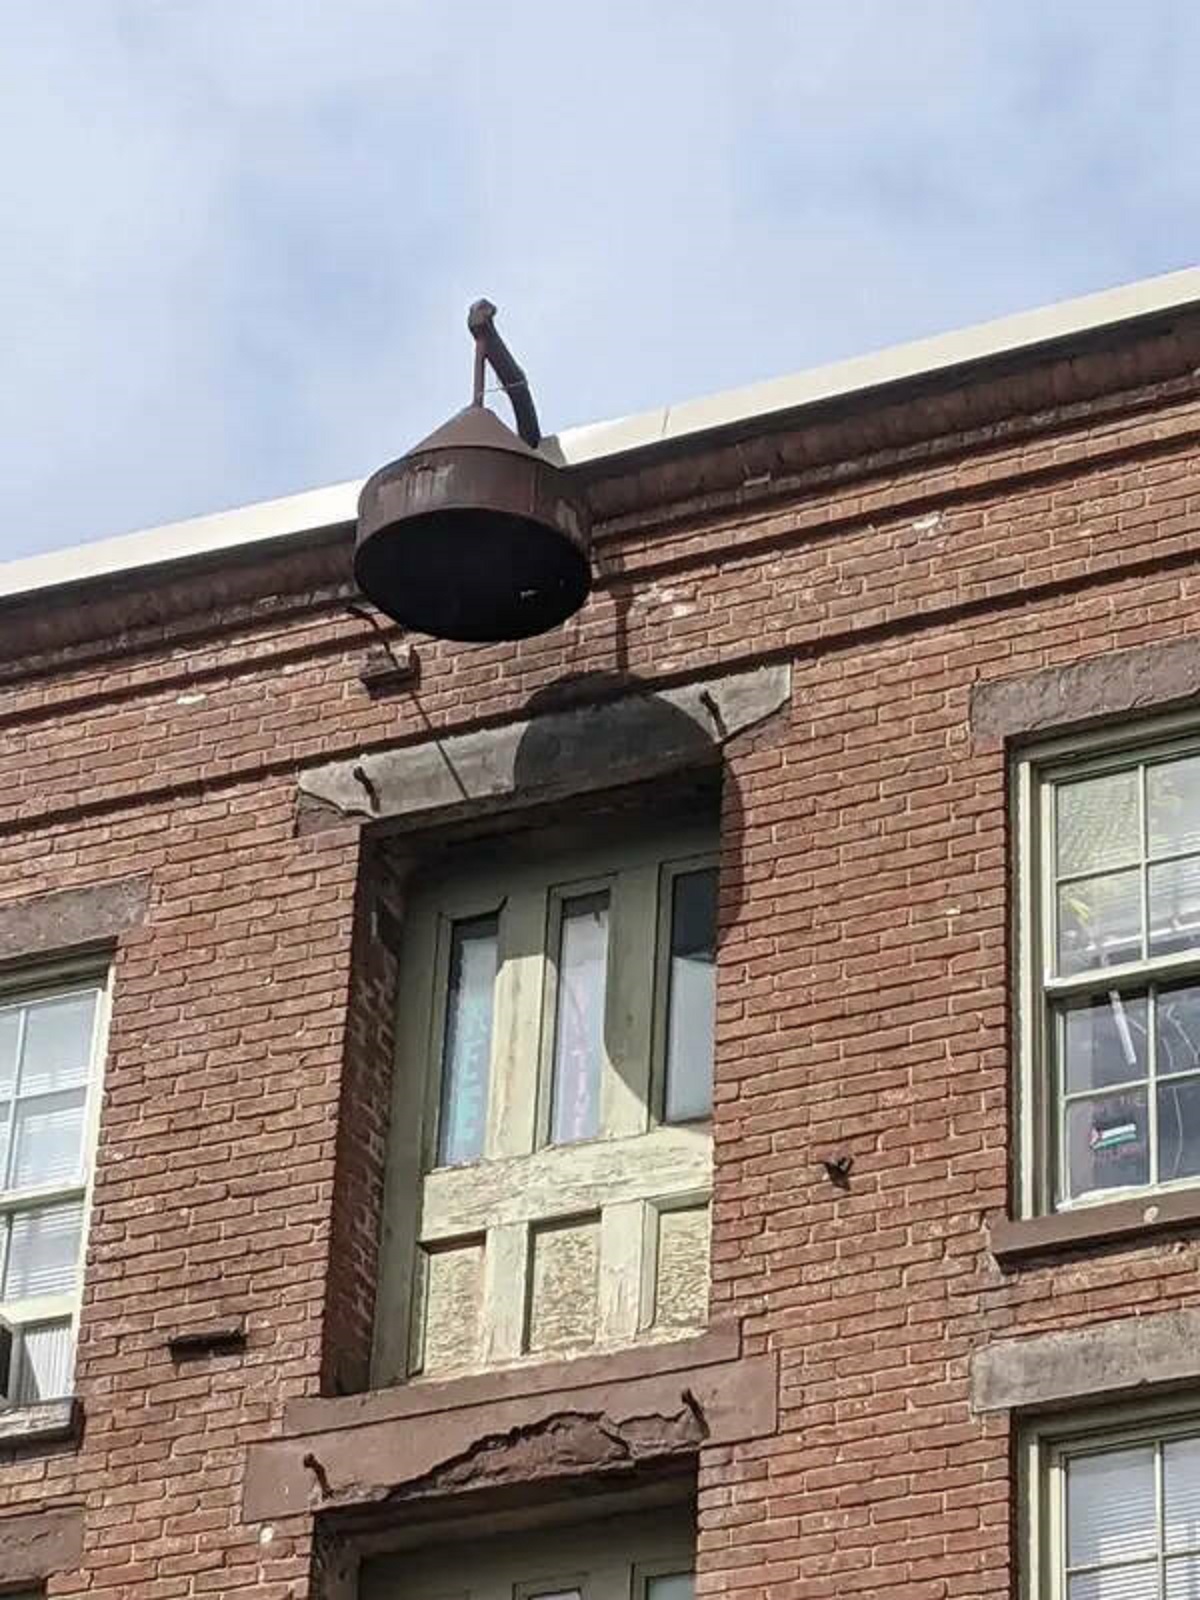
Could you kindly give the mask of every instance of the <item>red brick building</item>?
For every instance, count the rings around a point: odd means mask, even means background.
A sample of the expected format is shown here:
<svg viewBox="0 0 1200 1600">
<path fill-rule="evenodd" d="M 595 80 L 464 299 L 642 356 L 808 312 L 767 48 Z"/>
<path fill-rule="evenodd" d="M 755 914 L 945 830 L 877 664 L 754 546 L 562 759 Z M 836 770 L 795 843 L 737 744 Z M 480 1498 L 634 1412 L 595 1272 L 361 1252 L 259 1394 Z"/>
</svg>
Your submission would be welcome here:
<svg viewBox="0 0 1200 1600">
<path fill-rule="evenodd" d="M 152 1599 L 368 1600 L 873 1596 L 897 1600 L 1192 1600 L 1200 1588 L 1200 922 L 1200 274 L 1182 274 L 718 399 L 564 435 L 556 442 L 594 514 L 596 592 L 567 626 L 515 645 L 464 646 L 404 635 L 361 604 L 351 579 L 354 485 L 0 568 L 0 1094 L 6 1407 L 0 1414 L 0 1593 Z"/>
</svg>

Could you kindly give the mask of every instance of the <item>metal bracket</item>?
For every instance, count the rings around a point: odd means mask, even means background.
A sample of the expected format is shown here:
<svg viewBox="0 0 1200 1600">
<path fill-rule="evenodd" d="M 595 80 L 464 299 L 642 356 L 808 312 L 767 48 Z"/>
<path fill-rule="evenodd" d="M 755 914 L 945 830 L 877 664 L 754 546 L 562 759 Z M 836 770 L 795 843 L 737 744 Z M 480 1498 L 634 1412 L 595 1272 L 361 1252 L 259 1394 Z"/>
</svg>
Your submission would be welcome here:
<svg viewBox="0 0 1200 1600">
<path fill-rule="evenodd" d="M 526 376 L 493 324 L 497 307 L 485 298 L 472 303 L 468 313 L 468 328 L 475 340 L 475 363 L 473 405 L 482 406 L 485 389 L 486 365 L 491 366 L 505 391 L 512 406 L 519 436 L 530 447 L 536 449 L 542 438 L 539 421 Z"/>
</svg>

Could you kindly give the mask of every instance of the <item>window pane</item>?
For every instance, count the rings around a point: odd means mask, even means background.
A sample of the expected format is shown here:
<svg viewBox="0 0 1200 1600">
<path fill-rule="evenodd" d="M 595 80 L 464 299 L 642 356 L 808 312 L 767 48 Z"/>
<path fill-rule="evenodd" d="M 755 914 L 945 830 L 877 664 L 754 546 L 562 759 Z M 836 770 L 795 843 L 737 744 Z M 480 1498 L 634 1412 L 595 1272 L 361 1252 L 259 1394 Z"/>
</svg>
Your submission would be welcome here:
<svg viewBox="0 0 1200 1600">
<path fill-rule="evenodd" d="M 1057 875 L 1093 872 L 1109 867 L 1137 863 L 1141 854 L 1141 834 L 1139 820 L 1139 776 L 1136 768 L 1072 783 L 1058 785 L 1056 791 Z"/>
<path fill-rule="evenodd" d="M 14 1214 L 11 1220 L 2 1299 L 11 1301 L 42 1295 L 70 1292 L 75 1286 L 80 1248 L 83 1210 L 82 1203 L 77 1201 Z"/>
<path fill-rule="evenodd" d="M 1157 1563 L 1151 1562 L 1082 1573 L 1070 1577 L 1068 1585 L 1069 1600 L 1157 1600 Z"/>
<path fill-rule="evenodd" d="M 1068 1566 L 1075 1567 L 1130 1558 L 1154 1552 L 1157 1544 L 1153 1445 L 1072 1458 L 1068 1464 L 1067 1491 Z"/>
<path fill-rule="evenodd" d="M 679 1573 L 649 1578 L 646 1585 L 646 1600 L 694 1600 L 694 1576 L 690 1573 Z"/>
<path fill-rule="evenodd" d="M 16 1056 L 21 1024 L 21 1010 L 18 1006 L 0 1010 L 0 1098 L 8 1098 L 11 1094 L 15 1074 Z"/>
<path fill-rule="evenodd" d="M 715 868 L 678 875 L 673 882 L 668 1009 L 665 1119 L 671 1123 L 707 1116 L 711 1110 L 714 1036 L 717 880 Z"/>
<path fill-rule="evenodd" d="M 1115 991 L 1105 997 L 1069 1004 L 1063 1008 L 1063 1038 L 1065 1054 L 1063 1079 L 1066 1092 L 1072 1093 L 1145 1079 L 1148 1071 L 1147 1029 L 1147 1000 L 1145 994 L 1119 994 Z"/>
<path fill-rule="evenodd" d="M 73 1389 L 75 1343 L 73 1330 L 69 1319 L 58 1322 L 27 1326 L 22 1331 L 17 1350 L 12 1397 L 16 1404 L 27 1404 L 69 1396 Z"/>
<path fill-rule="evenodd" d="M 1134 871 L 1075 881 L 1061 886 L 1058 891 L 1058 970 L 1065 975 L 1093 968 L 1114 965 L 1141 957 L 1141 872 Z"/>
<path fill-rule="evenodd" d="M 1200 1071 L 1200 986 L 1190 982 L 1164 986 L 1158 990 L 1156 1000 L 1156 1043 L 1158 1076 Z"/>
<path fill-rule="evenodd" d="M 1149 952 L 1152 957 L 1195 948 L 1200 942 L 1200 857 L 1191 857 L 1152 866 L 1148 869 L 1149 937 Z"/>
<path fill-rule="evenodd" d="M 1169 1559 L 1166 1563 L 1166 1600 L 1200 1600 L 1200 1559 L 1194 1556 L 1185 1556 Z"/>
<path fill-rule="evenodd" d="M 83 1139 L 86 1092 L 83 1088 L 16 1102 L 14 1132 L 15 1146 L 10 1185 L 13 1189 L 26 1189 L 55 1184 L 69 1184 L 80 1180 L 83 1172 Z"/>
<path fill-rule="evenodd" d="M 498 916 L 493 916 L 455 924 L 452 936 L 443 1058 L 442 1092 L 437 1157 L 439 1164 L 452 1165 L 478 1160 L 483 1150 L 489 1098 L 495 987 L 498 962 Z"/>
<path fill-rule="evenodd" d="M 602 892 L 566 900 L 563 905 L 557 972 L 556 1020 L 552 1112 L 552 1142 L 567 1143 L 598 1136 L 603 1067 L 609 895 Z"/>
<path fill-rule="evenodd" d="M 1072 1197 L 1107 1189 L 1143 1185 L 1149 1181 L 1149 1153 L 1147 1096 L 1144 1090 L 1090 1098 L 1070 1103 L 1066 1110 L 1067 1193 Z"/>
<path fill-rule="evenodd" d="M 1200 851 L 1200 757 L 1193 756 L 1182 759 L 1151 764 L 1146 767 L 1146 790 L 1149 851 L 1152 856 L 1181 853 L 1185 851 Z"/>
<path fill-rule="evenodd" d="M 1157 1090 L 1158 1110 L 1159 1181 L 1164 1183 L 1200 1175 L 1200 1079 L 1170 1080 L 1160 1085 Z"/>
<path fill-rule="evenodd" d="M 82 993 L 60 996 L 32 1003 L 28 1007 L 20 1086 L 22 1094 L 41 1093 L 78 1085 L 87 1081 L 91 1058 L 93 1032 L 98 992 L 94 989 Z"/>
<path fill-rule="evenodd" d="M 1165 1547 L 1169 1550 L 1200 1548 L 1200 1437 L 1165 1442 L 1163 1449 Z"/>
</svg>

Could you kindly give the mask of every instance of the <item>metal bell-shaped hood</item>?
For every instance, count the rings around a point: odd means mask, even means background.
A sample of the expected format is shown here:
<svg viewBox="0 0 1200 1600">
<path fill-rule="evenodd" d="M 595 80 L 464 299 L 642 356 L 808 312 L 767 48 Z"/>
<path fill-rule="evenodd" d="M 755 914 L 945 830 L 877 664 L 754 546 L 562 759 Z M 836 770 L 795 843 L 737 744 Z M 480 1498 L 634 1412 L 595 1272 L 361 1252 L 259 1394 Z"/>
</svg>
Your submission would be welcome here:
<svg viewBox="0 0 1200 1600">
<path fill-rule="evenodd" d="M 585 499 L 566 471 L 539 452 L 540 434 L 524 378 L 491 324 L 494 308 L 484 301 L 472 308 L 471 325 L 477 339 L 476 400 L 400 459 L 374 473 L 359 495 L 355 577 L 364 594 L 384 613 L 411 630 L 465 643 L 514 640 L 541 633 L 563 622 L 583 605 L 591 588 L 589 519 Z M 494 365 L 509 391 L 525 437 L 520 437 L 482 404 L 484 360 Z"/>
</svg>

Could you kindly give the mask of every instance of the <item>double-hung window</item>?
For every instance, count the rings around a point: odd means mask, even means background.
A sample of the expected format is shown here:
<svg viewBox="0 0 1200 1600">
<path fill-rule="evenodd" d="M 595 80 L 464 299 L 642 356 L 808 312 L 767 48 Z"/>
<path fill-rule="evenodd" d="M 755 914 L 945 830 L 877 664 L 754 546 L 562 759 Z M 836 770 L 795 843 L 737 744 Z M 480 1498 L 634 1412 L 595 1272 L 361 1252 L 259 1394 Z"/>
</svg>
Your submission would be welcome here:
<svg viewBox="0 0 1200 1600">
<path fill-rule="evenodd" d="M 390 1382 L 681 1334 L 706 1321 L 717 900 L 715 830 L 693 822 L 653 831 L 633 826 L 608 842 L 555 852 L 536 839 L 478 849 L 413 889 L 404 916 L 399 1038 L 377 1350 L 377 1382 Z"/>
<path fill-rule="evenodd" d="M 1200 1593 L 1200 1418 L 1165 1414 L 1117 1430 L 1095 1423 L 1073 1424 L 1070 1431 L 1056 1437 L 1051 1423 L 1027 1440 L 1026 1464 L 1037 1480 L 1030 1483 L 1027 1522 L 1031 1536 L 1025 1568 L 1035 1581 L 1025 1586 L 1030 1600 L 1194 1600 Z"/>
<path fill-rule="evenodd" d="M 1023 987 L 1021 992 L 1023 1201 L 1026 1212 L 1075 1206 L 1107 1197 L 1193 1183 L 1200 1179 L 1200 739 L 1136 746 L 1085 748 L 1020 763 Z"/>
<path fill-rule="evenodd" d="M 0 990 L 0 1317 L 4 1331 L 3 1398 L 12 1405 L 68 1396 L 73 1386 L 75 1333 L 80 1301 L 82 1263 L 106 1010 L 105 978 L 93 974 Z"/>
</svg>

